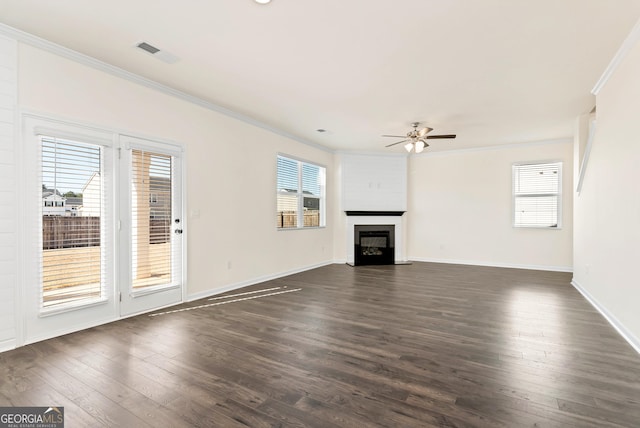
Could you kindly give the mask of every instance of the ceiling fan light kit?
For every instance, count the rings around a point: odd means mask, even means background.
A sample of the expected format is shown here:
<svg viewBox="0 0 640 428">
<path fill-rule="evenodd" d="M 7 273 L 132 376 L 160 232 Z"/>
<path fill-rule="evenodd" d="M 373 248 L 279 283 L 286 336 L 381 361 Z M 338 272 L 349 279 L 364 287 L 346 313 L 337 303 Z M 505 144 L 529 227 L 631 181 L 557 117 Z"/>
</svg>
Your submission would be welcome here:
<svg viewBox="0 0 640 428">
<path fill-rule="evenodd" d="M 416 153 L 421 153 L 429 145 L 426 141 L 426 139 L 451 139 L 456 138 L 456 134 L 436 135 L 428 136 L 427 134 L 434 129 L 429 127 L 424 127 L 418 130 L 419 122 L 414 122 L 412 125 L 413 129 L 406 134 L 406 137 L 395 135 L 382 135 L 385 137 L 404 138 L 403 140 L 390 144 L 384 147 L 390 147 L 399 144 L 404 143 L 408 141 L 409 142 L 403 146 L 410 154 L 412 150 Z"/>
<path fill-rule="evenodd" d="M 421 153 L 425 148 L 429 146 L 426 142 L 421 139 L 416 140 L 418 141 L 413 142 L 413 141 L 408 143 L 404 146 L 407 151 L 407 152 L 411 153 L 412 149 L 416 153 Z"/>
</svg>

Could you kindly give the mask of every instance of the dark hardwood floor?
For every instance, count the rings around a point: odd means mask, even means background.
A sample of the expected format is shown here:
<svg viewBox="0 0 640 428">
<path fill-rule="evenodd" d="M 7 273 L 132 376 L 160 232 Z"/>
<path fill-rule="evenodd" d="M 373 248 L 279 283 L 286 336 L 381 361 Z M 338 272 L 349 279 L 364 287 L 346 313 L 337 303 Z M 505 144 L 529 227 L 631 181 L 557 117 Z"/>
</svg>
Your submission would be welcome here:
<svg viewBox="0 0 640 428">
<path fill-rule="evenodd" d="M 394 427 L 640 427 L 640 357 L 570 284 L 571 274 L 521 270 L 420 263 L 403 266 L 353 267 L 332 265 L 228 293 L 232 295 L 271 288 L 275 290 L 220 299 L 199 301 L 83 331 L 0 354 L 0 405 L 64 405 L 67 426 L 158 427 L 180 426 L 227 427 L 272 427 L 276 426 L 349 427 L 383 426 Z"/>
</svg>

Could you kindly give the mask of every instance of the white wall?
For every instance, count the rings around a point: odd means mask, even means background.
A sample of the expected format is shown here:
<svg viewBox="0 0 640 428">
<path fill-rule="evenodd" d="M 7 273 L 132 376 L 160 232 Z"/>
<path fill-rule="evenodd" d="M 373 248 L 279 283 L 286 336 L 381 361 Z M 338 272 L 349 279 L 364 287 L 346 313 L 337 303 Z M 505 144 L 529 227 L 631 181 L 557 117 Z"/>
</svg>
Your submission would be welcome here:
<svg viewBox="0 0 640 428">
<path fill-rule="evenodd" d="M 640 256 L 640 136 L 638 128 L 640 112 L 640 45 L 637 41 L 629 53 L 596 97 L 597 107 L 596 131 L 580 195 L 575 197 L 574 284 L 585 293 L 610 319 L 640 351 L 640 293 L 638 267 Z"/>
<path fill-rule="evenodd" d="M 16 90 L 17 43 L 13 40 L 0 36 L 0 351 L 14 347 L 15 336 L 15 293 L 17 277 L 17 237 L 16 233 L 17 223 L 16 198 L 18 194 L 16 190 L 18 184 L 15 178 L 16 164 L 17 160 L 14 149 Z"/>
<path fill-rule="evenodd" d="M 332 217 L 328 219 L 326 228 L 300 231 L 276 231 L 276 154 L 280 152 L 327 166 L 328 188 L 332 188 L 333 154 L 311 147 L 221 114 L 25 44 L 19 44 L 19 104 L 22 109 L 146 136 L 181 142 L 186 146 L 186 154 L 188 266 L 188 295 L 194 297 L 332 261 Z M 328 207 L 334 201 L 329 193 Z"/>
<path fill-rule="evenodd" d="M 409 209 L 407 214 L 408 252 L 409 260 L 415 260 L 570 271 L 572 267 L 572 178 L 573 150 L 571 140 L 564 142 L 552 142 L 476 150 L 453 151 L 412 156 L 409 162 Z M 512 164 L 517 162 L 546 161 L 559 160 L 563 162 L 563 217 L 561 230 L 517 228 L 512 228 Z"/>
</svg>

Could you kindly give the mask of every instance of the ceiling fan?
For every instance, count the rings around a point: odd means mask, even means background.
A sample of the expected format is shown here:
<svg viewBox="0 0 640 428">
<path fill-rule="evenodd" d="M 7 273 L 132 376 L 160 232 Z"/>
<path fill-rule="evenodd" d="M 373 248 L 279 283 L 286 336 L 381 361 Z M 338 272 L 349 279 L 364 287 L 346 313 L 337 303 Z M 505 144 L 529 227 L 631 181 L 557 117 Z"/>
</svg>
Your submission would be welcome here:
<svg viewBox="0 0 640 428">
<path fill-rule="evenodd" d="M 415 121 L 412 125 L 413 129 L 406 134 L 406 136 L 390 135 L 381 135 L 384 137 L 405 138 L 403 140 L 390 144 L 384 147 L 389 147 L 406 142 L 409 142 L 404 146 L 408 153 L 413 150 L 417 153 L 421 153 L 429 144 L 425 141 L 428 139 L 451 139 L 456 138 L 456 134 L 432 135 L 426 135 L 434 129 L 426 126 L 418 130 L 420 123 Z"/>
</svg>

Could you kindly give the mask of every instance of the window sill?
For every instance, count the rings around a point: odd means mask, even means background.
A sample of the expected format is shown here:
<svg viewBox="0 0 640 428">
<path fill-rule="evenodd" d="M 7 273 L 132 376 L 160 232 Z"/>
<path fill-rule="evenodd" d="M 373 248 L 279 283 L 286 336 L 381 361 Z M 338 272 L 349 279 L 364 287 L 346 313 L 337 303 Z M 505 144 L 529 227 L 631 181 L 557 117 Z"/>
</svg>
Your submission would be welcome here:
<svg viewBox="0 0 640 428">
<path fill-rule="evenodd" d="M 88 302 L 79 302 L 75 303 L 63 304 L 58 307 L 41 309 L 41 310 L 38 316 L 42 318 L 63 313 L 74 311 L 101 305 L 108 302 L 108 298 L 99 298 L 101 299 L 92 300 Z"/>
<path fill-rule="evenodd" d="M 131 292 L 130 295 L 133 298 L 144 296 L 180 287 L 180 283 L 170 283 L 168 284 L 164 284 L 146 288 L 141 290 L 136 290 Z"/>
<path fill-rule="evenodd" d="M 562 230 L 562 228 L 561 226 L 557 227 L 539 226 L 515 226 L 514 224 L 513 229 L 529 229 L 548 230 Z"/>
<path fill-rule="evenodd" d="M 327 227 L 325 226 L 314 226 L 316 227 L 312 227 L 292 228 L 276 228 L 277 231 L 290 231 L 307 230 L 311 230 L 324 229 Z"/>
</svg>

